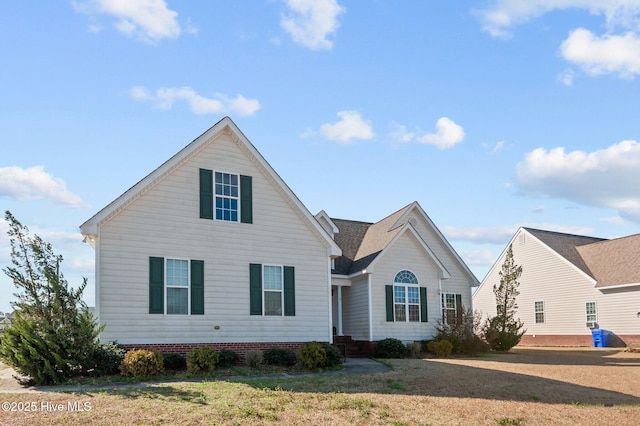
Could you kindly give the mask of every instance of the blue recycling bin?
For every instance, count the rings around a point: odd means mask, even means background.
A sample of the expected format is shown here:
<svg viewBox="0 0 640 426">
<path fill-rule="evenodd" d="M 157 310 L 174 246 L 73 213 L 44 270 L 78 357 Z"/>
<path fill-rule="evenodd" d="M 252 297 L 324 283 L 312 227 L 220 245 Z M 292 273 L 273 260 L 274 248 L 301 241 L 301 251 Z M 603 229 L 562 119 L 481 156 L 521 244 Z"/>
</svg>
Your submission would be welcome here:
<svg viewBox="0 0 640 426">
<path fill-rule="evenodd" d="M 594 347 L 606 347 L 609 345 L 610 333 L 609 331 L 600 329 L 593 329 L 592 332 L 593 343 Z"/>
</svg>

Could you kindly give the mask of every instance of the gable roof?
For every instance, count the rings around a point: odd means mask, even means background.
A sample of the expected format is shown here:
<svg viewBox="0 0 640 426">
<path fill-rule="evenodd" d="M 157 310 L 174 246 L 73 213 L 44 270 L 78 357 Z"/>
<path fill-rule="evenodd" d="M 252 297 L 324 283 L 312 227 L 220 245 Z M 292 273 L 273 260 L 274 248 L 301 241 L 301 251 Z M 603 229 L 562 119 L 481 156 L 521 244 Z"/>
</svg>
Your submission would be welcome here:
<svg viewBox="0 0 640 426">
<path fill-rule="evenodd" d="M 578 247 L 577 250 L 592 273 L 597 282 L 596 288 L 609 288 L 621 286 L 640 285 L 640 251 L 640 234 L 636 234 L 630 236 L 609 240 L 605 240 L 595 243 Z"/>
<path fill-rule="evenodd" d="M 340 231 L 334 238 L 342 250 L 343 255 L 336 260 L 333 273 L 343 275 L 349 275 L 361 272 L 371 266 L 378 258 L 401 234 L 408 232 L 413 235 L 438 267 L 444 277 L 449 277 L 450 273 L 416 231 L 410 217 L 411 211 L 417 211 L 426 221 L 447 248 L 460 263 L 469 276 L 471 282 L 477 285 L 477 279 L 440 232 L 417 202 L 413 202 L 375 223 L 357 221 L 331 218 Z"/>
<path fill-rule="evenodd" d="M 577 248 L 586 245 L 606 240 L 601 238 L 569 234 L 551 231 L 542 230 L 530 228 L 522 228 L 537 238 L 554 251 L 589 276 L 595 279 L 595 277 L 590 270 L 578 251 Z"/>
<path fill-rule="evenodd" d="M 282 191 L 291 206 L 303 216 L 310 227 L 327 246 L 329 256 L 336 257 L 341 255 L 341 250 L 335 242 L 302 203 L 288 186 L 229 117 L 224 117 L 205 132 L 148 175 L 125 192 L 81 225 L 80 229 L 86 240 L 92 241 L 98 233 L 99 226 L 113 217 L 164 178 L 215 140 L 220 134 L 227 133 L 231 135 L 236 142 L 250 159 L 269 176 Z"/>
</svg>

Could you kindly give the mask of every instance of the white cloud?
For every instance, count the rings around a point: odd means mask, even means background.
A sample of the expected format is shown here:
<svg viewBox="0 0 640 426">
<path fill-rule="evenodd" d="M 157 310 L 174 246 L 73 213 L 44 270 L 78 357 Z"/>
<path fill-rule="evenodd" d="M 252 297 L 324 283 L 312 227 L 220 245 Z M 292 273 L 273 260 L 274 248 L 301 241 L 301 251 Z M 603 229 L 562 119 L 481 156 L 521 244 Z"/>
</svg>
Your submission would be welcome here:
<svg viewBox="0 0 640 426">
<path fill-rule="evenodd" d="M 285 0 L 286 5 L 289 9 L 288 15 L 281 17 L 281 27 L 288 33 L 289 33 L 295 42 L 314 50 L 326 50 L 333 48 L 333 41 L 328 38 L 335 34 L 339 25 L 337 17 L 346 11 L 336 0 Z"/>
<path fill-rule="evenodd" d="M 520 227 L 524 227 L 580 235 L 589 235 L 593 232 L 593 228 L 579 226 L 544 223 L 526 222 L 521 224 L 503 225 L 484 227 L 464 227 L 444 226 L 440 228 L 443 233 L 449 240 L 464 241 L 476 244 L 495 244 L 503 246 L 510 241 Z"/>
<path fill-rule="evenodd" d="M 359 139 L 368 140 L 375 137 L 371 124 L 363 119 L 357 111 L 341 111 L 336 114 L 341 118 L 338 122 L 331 124 L 323 124 L 320 128 L 320 133 L 329 140 L 337 141 L 341 143 L 347 144 L 351 143 L 353 139 Z"/>
<path fill-rule="evenodd" d="M 393 130 L 390 134 L 391 138 L 394 142 L 404 144 L 413 141 L 415 137 L 416 133 L 408 130 L 406 126 L 398 123 L 393 122 L 392 125 Z"/>
<path fill-rule="evenodd" d="M 226 95 L 217 93 L 211 98 L 207 98 L 198 94 L 196 91 L 189 87 L 161 88 L 157 89 L 155 94 L 151 92 L 143 86 L 135 86 L 130 89 L 129 93 L 132 98 L 137 101 L 147 101 L 155 103 L 156 107 L 163 109 L 171 109 L 175 101 L 182 100 L 186 102 L 194 113 L 199 114 L 234 113 L 245 116 L 253 115 L 261 106 L 258 100 L 252 99 L 248 99 L 241 95 L 231 98 Z"/>
<path fill-rule="evenodd" d="M 434 145 L 440 149 L 447 149 L 452 147 L 461 142 L 465 138 L 465 133 L 463 128 L 447 117 L 441 117 L 436 123 L 436 133 L 425 134 L 417 140 L 422 143 Z"/>
<path fill-rule="evenodd" d="M 589 11 L 592 15 L 601 15 L 605 17 L 607 27 L 611 30 L 616 27 L 631 28 L 640 28 L 640 1 L 636 0 L 494 0 L 489 8 L 478 11 L 484 30 L 497 37 L 505 37 L 511 35 L 510 30 L 516 26 L 537 18 L 545 14 L 556 10 L 575 9 L 581 9 Z"/>
<path fill-rule="evenodd" d="M 618 216 L 613 216 L 611 217 L 601 218 L 600 221 L 602 222 L 614 224 L 618 224 L 622 225 L 627 223 L 626 222 L 622 217 Z"/>
<path fill-rule="evenodd" d="M 72 193 L 67 189 L 66 184 L 61 178 L 57 178 L 44 171 L 44 166 L 34 166 L 25 169 L 17 166 L 0 167 L 0 196 L 7 196 L 20 201 L 39 200 L 48 200 L 71 207 L 76 208 L 85 206 L 82 200 L 78 195 Z"/>
<path fill-rule="evenodd" d="M 499 255 L 492 250 L 487 248 L 483 248 L 475 250 L 461 250 L 460 255 L 464 260 L 467 265 L 478 266 L 492 266 L 498 256 Z"/>
<path fill-rule="evenodd" d="M 148 43 L 153 44 L 165 38 L 178 38 L 181 33 L 181 28 L 177 20 L 178 13 L 168 8 L 165 0 L 89 0 L 85 1 L 77 0 L 73 2 L 75 8 L 78 12 L 90 15 L 95 19 L 95 15 L 106 14 L 116 19 L 114 26 L 120 32 L 128 36 L 134 37 Z M 90 25 L 90 31 L 94 32 L 102 28 L 93 21 Z"/>
<path fill-rule="evenodd" d="M 569 37 L 562 43 L 560 50 L 564 59 L 579 66 L 590 75 L 598 75 L 608 73 L 617 73 L 624 77 L 628 78 L 640 73 L 640 37 L 630 31 L 623 36 L 607 35 L 600 37 L 583 28 L 578 28 L 570 33 Z"/>
<path fill-rule="evenodd" d="M 530 196 L 543 196 L 564 199 L 584 205 L 616 209 L 621 217 L 640 223 L 640 149 L 640 143 L 628 140 L 612 145 L 608 148 L 588 153 L 581 151 L 565 152 L 565 148 L 555 148 L 548 151 L 541 147 L 527 154 L 517 166 L 516 179 L 520 193 Z"/>
<path fill-rule="evenodd" d="M 575 72 L 571 69 L 565 69 L 563 72 L 558 75 L 558 81 L 559 81 L 566 86 L 572 86 L 575 74 Z"/>
</svg>

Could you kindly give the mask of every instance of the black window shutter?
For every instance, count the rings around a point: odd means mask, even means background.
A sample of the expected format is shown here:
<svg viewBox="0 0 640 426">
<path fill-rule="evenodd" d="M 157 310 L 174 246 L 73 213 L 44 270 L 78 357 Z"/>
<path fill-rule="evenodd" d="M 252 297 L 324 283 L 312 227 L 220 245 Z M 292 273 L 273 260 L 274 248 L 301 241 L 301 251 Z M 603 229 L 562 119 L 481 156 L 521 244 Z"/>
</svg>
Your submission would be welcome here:
<svg viewBox="0 0 640 426">
<path fill-rule="evenodd" d="M 204 315 L 204 261 L 200 260 L 191 260 L 191 314 L 196 315 Z"/>
<path fill-rule="evenodd" d="M 386 321 L 392 322 L 394 321 L 393 298 L 393 286 L 391 285 L 386 285 L 385 288 L 386 315 Z"/>
<path fill-rule="evenodd" d="M 160 257 L 149 257 L 149 314 L 164 314 L 164 258 Z"/>
<path fill-rule="evenodd" d="M 262 264 L 250 264 L 250 315 L 262 315 Z"/>
<path fill-rule="evenodd" d="M 462 298 L 462 294 L 457 294 L 455 295 L 456 303 L 456 317 L 459 323 L 461 322 L 463 314 Z"/>
<path fill-rule="evenodd" d="M 295 316 L 295 268 L 291 266 L 284 266 L 284 316 Z"/>
<path fill-rule="evenodd" d="M 213 174 L 212 170 L 201 169 L 199 170 L 200 190 L 200 218 L 207 219 L 213 219 Z"/>
<path fill-rule="evenodd" d="M 247 223 L 251 224 L 253 216 L 252 213 L 252 176 L 246 176 L 240 175 L 240 219 L 242 223 Z"/>
<path fill-rule="evenodd" d="M 425 287 L 420 287 L 420 306 L 421 318 L 421 322 L 428 322 L 427 296 L 427 288 Z"/>
</svg>

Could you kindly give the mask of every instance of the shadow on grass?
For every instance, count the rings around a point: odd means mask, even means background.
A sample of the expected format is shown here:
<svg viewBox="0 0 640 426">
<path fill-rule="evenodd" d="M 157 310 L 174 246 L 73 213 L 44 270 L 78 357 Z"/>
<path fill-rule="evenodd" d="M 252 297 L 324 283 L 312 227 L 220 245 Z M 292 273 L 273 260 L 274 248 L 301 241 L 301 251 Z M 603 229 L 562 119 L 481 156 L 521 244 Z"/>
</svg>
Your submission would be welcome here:
<svg viewBox="0 0 640 426">
<path fill-rule="evenodd" d="M 119 396 L 128 399 L 160 399 L 170 401 L 174 401 L 187 402 L 199 405 L 207 405 L 206 397 L 204 392 L 200 390 L 190 389 L 186 389 L 182 386 L 173 386 L 169 383 L 164 385 L 115 388 L 103 390 L 89 390 L 78 392 L 74 392 L 76 395 L 91 396 L 98 394 L 102 395 Z"/>
<path fill-rule="evenodd" d="M 516 363 L 540 365 L 561 365 L 574 366 L 578 365 L 595 366 L 640 366 L 640 357 L 636 354 L 622 352 L 621 349 L 585 349 L 576 348 L 556 349 L 552 350 L 532 347 L 517 347 L 508 352 L 504 353 L 496 352 L 491 352 L 482 357 L 491 361 L 509 363 Z"/>
<path fill-rule="evenodd" d="M 599 388 L 599 383 L 595 381 L 591 387 L 554 379 L 487 368 L 422 360 L 403 360 L 392 363 L 395 369 L 387 373 L 359 376 L 311 377 L 299 379 L 264 379 L 242 381 L 256 388 L 280 389 L 288 391 L 301 392 L 375 393 L 380 394 L 415 395 L 432 397 L 467 398 L 507 401 L 533 402 L 583 405 L 640 405 L 640 397 L 633 394 Z"/>
</svg>

